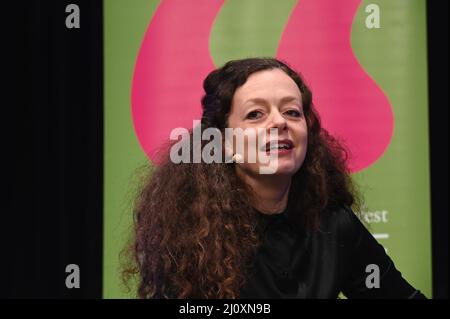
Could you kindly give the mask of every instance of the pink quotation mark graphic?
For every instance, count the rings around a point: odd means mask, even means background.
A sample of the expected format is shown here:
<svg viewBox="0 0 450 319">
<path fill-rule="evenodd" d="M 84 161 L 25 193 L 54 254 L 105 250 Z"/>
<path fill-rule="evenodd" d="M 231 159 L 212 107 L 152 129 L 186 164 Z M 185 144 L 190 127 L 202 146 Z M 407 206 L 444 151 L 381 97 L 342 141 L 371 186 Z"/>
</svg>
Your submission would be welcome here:
<svg viewBox="0 0 450 319">
<path fill-rule="evenodd" d="M 132 89 L 132 114 L 136 133 L 140 143 L 148 157 L 153 160 L 157 160 L 157 149 L 163 143 L 169 140 L 171 129 L 178 127 L 191 128 L 194 119 L 201 119 L 201 105 L 200 100 L 203 93 L 202 83 L 207 74 L 215 68 L 209 53 L 209 34 L 216 15 L 220 9 L 223 1 L 209 0 L 188 1 L 184 0 L 166 0 L 161 2 L 149 25 L 141 46 L 135 67 Z"/>
<path fill-rule="evenodd" d="M 369 166 L 379 159 L 389 144 L 393 130 L 393 116 L 390 104 L 383 92 L 358 63 L 351 48 L 350 39 L 352 21 L 361 0 L 328 1 L 324 0 L 301 0 L 296 6 L 283 33 L 278 49 L 277 55 L 303 74 L 314 94 L 314 103 L 321 116 L 323 126 L 332 134 L 342 139 L 351 151 L 350 168 L 354 173 Z M 132 89 L 132 114 L 136 133 L 142 147 L 149 158 L 155 161 L 158 147 L 169 139 L 171 130 L 176 127 L 192 128 L 192 121 L 201 117 L 200 99 L 203 93 L 202 82 L 205 76 L 215 67 L 210 55 L 208 46 L 210 29 L 218 12 L 223 4 L 222 0 L 198 0 L 194 2 L 179 0 L 166 0 L 161 3 L 149 25 L 141 46 L 135 67 Z"/>
<path fill-rule="evenodd" d="M 393 116 L 390 104 L 383 92 L 361 67 L 354 56 L 350 42 L 351 29 L 353 18 L 356 13 L 360 0 L 344 0 L 338 1 L 316 0 L 301 0 L 296 6 L 283 33 L 277 53 L 278 57 L 287 61 L 295 68 L 301 71 L 313 92 L 313 100 L 322 120 L 322 125 L 332 134 L 343 140 L 351 152 L 350 167 L 353 172 L 362 170 L 376 161 L 383 153 L 389 144 L 393 131 Z"/>
</svg>

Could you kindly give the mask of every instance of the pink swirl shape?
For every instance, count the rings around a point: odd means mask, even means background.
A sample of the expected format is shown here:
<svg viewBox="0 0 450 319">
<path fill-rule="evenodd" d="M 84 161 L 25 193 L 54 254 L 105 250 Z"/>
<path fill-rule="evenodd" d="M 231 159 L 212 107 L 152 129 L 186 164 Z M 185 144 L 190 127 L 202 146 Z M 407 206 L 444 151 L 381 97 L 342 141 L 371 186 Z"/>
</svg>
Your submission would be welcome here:
<svg viewBox="0 0 450 319">
<path fill-rule="evenodd" d="M 382 91 L 362 68 L 355 57 L 351 47 L 350 38 L 353 19 L 361 0 L 300 0 L 293 11 L 281 39 L 276 56 L 285 60 L 291 65 L 302 73 L 314 94 L 314 102 L 322 119 L 323 126 L 332 134 L 343 140 L 351 152 L 350 169 L 354 172 L 359 171 L 369 166 L 379 159 L 389 144 L 393 131 L 393 115 L 390 103 Z"/>
<path fill-rule="evenodd" d="M 163 0 L 159 6 L 146 31 L 137 59 L 134 72 L 131 95 L 132 115 L 136 134 L 141 145 L 148 157 L 157 162 L 157 149 L 164 142 L 169 140 L 170 133 L 173 128 L 180 127 L 191 128 L 194 119 L 200 119 L 201 115 L 200 99 L 203 92 L 202 83 L 207 74 L 215 67 L 209 53 L 209 35 L 213 21 L 224 0 L 196 0 L 195 2 L 182 0 Z"/>
</svg>

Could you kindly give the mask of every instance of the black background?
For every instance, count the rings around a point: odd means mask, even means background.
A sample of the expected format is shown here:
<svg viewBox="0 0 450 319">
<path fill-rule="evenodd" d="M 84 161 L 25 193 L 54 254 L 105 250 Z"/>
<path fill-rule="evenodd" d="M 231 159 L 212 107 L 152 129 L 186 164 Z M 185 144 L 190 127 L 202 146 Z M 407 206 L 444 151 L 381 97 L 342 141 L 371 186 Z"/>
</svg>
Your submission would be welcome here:
<svg viewBox="0 0 450 319">
<path fill-rule="evenodd" d="M 8 151 L 4 153 L 8 163 L 4 168 L 6 174 L 7 204 L 2 221 L 2 267 L 6 268 L 0 275 L 0 296 L 10 298 L 100 298 L 102 294 L 102 261 L 103 229 L 102 202 L 103 76 L 102 1 L 78 1 L 17 1 L 7 10 L 2 7 L 3 22 L 7 22 L 6 29 L 10 43 L 4 49 L 11 49 L 12 57 L 5 62 L 9 64 L 14 91 L 9 89 L 5 92 L 10 95 L 8 108 L 12 115 L 3 119 L 6 128 L 4 137 L 10 142 Z M 81 289 L 67 289 L 65 285 L 65 266 L 74 263 L 80 267 Z M 65 25 L 66 14 L 65 9 L 70 2 L 80 6 L 81 29 L 68 29 Z"/>
<path fill-rule="evenodd" d="M 102 210 L 103 192 L 103 21 L 101 1 L 29 0 L 3 4 L 0 19 L 3 25 L 1 42 L 2 50 L 6 55 L 2 62 L 2 147 L 4 196 L 1 207 L 0 230 L 0 298 L 102 298 L 103 214 Z M 448 1 L 430 0 L 427 4 L 430 116 L 431 175 L 433 256 L 433 297 L 448 298 L 448 48 Z M 65 266 L 73 262 L 81 267 L 81 289 L 67 289 L 65 285 Z M 65 28 L 66 7 L 70 2 L 79 5 L 81 12 L 81 29 L 69 29 Z"/>
</svg>

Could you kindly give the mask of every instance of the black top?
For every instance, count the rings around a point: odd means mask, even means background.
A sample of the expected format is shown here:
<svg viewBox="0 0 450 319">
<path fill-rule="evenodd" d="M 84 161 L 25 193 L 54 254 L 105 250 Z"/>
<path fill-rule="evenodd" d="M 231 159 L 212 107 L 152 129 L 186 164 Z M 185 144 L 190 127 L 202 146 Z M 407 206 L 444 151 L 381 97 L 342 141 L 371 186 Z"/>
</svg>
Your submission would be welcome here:
<svg viewBox="0 0 450 319">
<path fill-rule="evenodd" d="M 287 209 L 280 214 L 269 215 L 258 212 L 263 226 L 263 242 L 256 255 L 255 263 L 249 270 L 246 283 L 241 290 L 241 298 L 331 298 L 336 299 L 341 291 L 347 298 L 426 298 L 423 294 L 411 286 L 401 275 L 381 245 L 374 238 L 349 208 L 341 208 L 324 214 L 319 231 L 315 232 L 308 232 L 294 222 L 292 210 Z M 375 278 L 376 272 L 371 264 L 377 265 L 379 270 L 379 288 L 374 287 L 377 283 Z"/>
</svg>

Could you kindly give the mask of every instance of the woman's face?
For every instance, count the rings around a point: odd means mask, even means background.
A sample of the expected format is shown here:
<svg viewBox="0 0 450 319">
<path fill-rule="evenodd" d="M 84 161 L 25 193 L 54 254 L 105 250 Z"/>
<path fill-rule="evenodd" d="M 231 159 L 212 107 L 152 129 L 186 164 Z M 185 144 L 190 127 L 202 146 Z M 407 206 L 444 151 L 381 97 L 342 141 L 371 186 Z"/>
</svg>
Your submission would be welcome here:
<svg viewBox="0 0 450 319">
<path fill-rule="evenodd" d="M 302 98 L 301 93 L 297 85 L 286 73 L 279 69 L 272 69 L 257 72 L 250 75 L 245 83 L 235 91 L 228 120 L 228 126 L 232 128 L 253 129 L 263 129 L 267 134 L 267 142 L 279 142 L 278 147 L 268 149 L 261 141 L 256 141 L 256 163 L 249 163 L 247 151 L 243 155 L 243 163 L 236 164 L 238 170 L 245 174 L 254 176 L 260 174 L 260 166 L 267 162 L 261 161 L 261 151 L 266 156 L 276 155 L 278 159 L 275 174 L 285 175 L 290 177 L 296 173 L 301 166 L 305 158 L 307 149 L 307 124 L 303 113 Z M 275 141 L 268 133 L 273 128 L 279 133 Z M 245 150 L 248 150 L 248 139 L 245 139 Z"/>
</svg>

